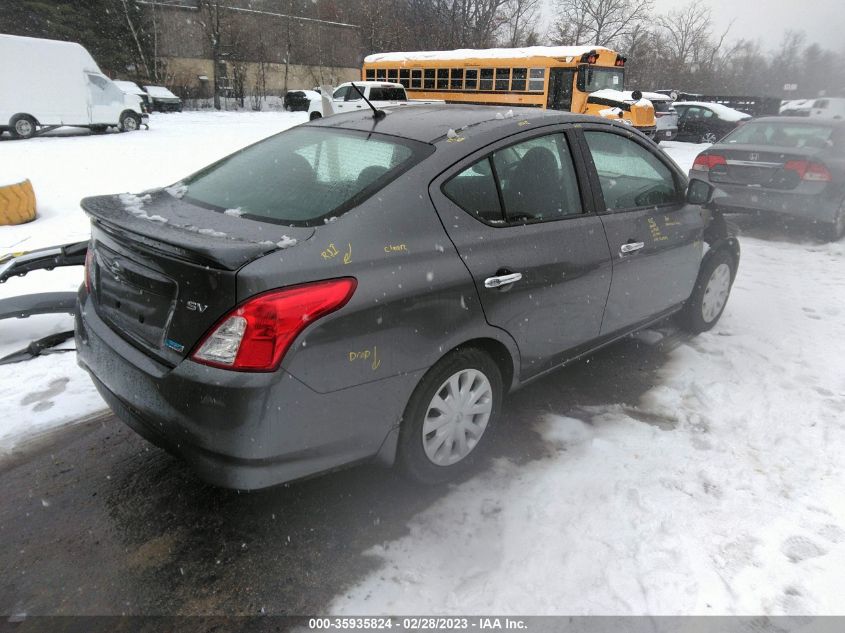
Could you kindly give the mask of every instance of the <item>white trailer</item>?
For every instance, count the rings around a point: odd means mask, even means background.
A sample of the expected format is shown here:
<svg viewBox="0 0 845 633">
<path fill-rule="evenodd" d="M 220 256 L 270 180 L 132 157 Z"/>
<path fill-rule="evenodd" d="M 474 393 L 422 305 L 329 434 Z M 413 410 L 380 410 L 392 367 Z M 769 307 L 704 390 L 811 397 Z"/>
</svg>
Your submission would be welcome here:
<svg viewBox="0 0 845 633">
<path fill-rule="evenodd" d="M 14 138 L 28 138 L 60 126 L 86 127 L 96 132 L 104 131 L 113 125 L 122 131 L 133 131 L 149 121 L 139 96 L 125 93 L 103 74 L 87 50 L 76 43 L 0 34 L 0 133 L 7 129 Z"/>
</svg>

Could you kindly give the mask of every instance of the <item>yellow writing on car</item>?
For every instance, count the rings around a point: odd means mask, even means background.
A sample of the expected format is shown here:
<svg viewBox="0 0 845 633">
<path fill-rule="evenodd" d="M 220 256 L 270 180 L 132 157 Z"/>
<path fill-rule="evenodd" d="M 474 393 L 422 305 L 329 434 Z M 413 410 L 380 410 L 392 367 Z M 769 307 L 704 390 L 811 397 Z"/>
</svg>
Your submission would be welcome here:
<svg viewBox="0 0 845 633">
<path fill-rule="evenodd" d="M 517 123 L 517 125 L 521 127 L 529 124 L 529 121 L 527 120 L 522 120 Z"/>
<path fill-rule="evenodd" d="M 654 219 L 655 218 L 648 218 L 648 222 L 652 238 L 655 242 L 668 240 L 667 236 L 663 235 L 660 227 Z"/>
<path fill-rule="evenodd" d="M 326 249 L 321 252 L 321 257 L 327 260 L 332 259 L 337 256 L 340 252 L 332 242 Z"/>
<path fill-rule="evenodd" d="M 664 226 L 668 227 L 671 226 L 678 226 L 682 224 L 681 222 L 676 219 L 674 219 L 670 216 L 666 215 L 664 217 Z"/>
<path fill-rule="evenodd" d="M 326 260 L 331 260 L 341 254 L 340 250 L 336 247 L 334 243 L 330 243 L 328 247 L 325 250 L 321 251 L 321 257 Z M 352 253 L 351 242 L 343 256 L 343 260 L 344 264 L 349 264 L 351 261 Z"/>
<path fill-rule="evenodd" d="M 361 360 L 367 361 L 371 359 L 371 367 L 374 372 L 380 365 L 382 360 L 378 357 L 377 346 L 373 346 L 372 350 L 368 349 L 360 351 L 352 351 L 348 353 L 348 358 L 349 362 L 353 362 Z"/>
<path fill-rule="evenodd" d="M 402 243 L 403 244 L 391 245 L 387 245 L 383 248 L 385 253 L 400 252 L 409 252 L 406 244 Z"/>
</svg>

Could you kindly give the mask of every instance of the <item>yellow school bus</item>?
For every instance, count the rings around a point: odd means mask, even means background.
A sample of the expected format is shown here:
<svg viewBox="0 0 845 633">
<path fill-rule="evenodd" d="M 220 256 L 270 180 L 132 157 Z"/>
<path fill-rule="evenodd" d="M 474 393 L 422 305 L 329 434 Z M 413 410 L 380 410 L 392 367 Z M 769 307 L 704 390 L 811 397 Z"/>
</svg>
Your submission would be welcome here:
<svg viewBox="0 0 845 633">
<path fill-rule="evenodd" d="M 655 119 L 653 106 L 636 92 L 624 92 L 625 57 L 611 49 L 595 46 L 536 46 L 523 48 L 466 49 L 449 51 L 396 52 L 373 54 L 366 57 L 362 69 L 362 79 L 402 83 L 411 99 L 441 99 L 451 103 L 524 106 L 546 108 L 620 119 L 651 136 L 655 132 Z"/>
</svg>

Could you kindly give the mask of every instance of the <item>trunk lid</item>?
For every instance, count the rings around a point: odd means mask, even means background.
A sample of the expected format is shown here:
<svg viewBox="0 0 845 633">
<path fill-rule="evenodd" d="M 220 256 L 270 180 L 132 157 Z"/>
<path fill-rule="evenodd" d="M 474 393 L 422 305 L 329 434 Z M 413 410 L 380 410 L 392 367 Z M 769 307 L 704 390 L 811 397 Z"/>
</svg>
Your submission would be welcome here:
<svg viewBox="0 0 845 633">
<path fill-rule="evenodd" d="M 81 204 L 92 220 L 90 271 L 92 302 L 99 317 L 126 341 L 171 367 L 186 357 L 198 340 L 237 302 L 236 277 L 238 269 L 255 259 L 306 240 L 315 232 L 313 228 L 280 226 L 216 212 L 181 200 L 162 190 L 142 195 L 102 196 L 84 199 Z"/>
<path fill-rule="evenodd" d="M 723 156 L 726 160 L 727 165 L 718 165 L 710 170 L 710 178 L 713 183 L 719 183 L 752 186 L 783 190 L 795 189 L 802 182 L 798 172 L 784 168 L 791 161 L 814 161 L 823 150 L 816 148 L 792 148 L 772 146 L 763 147 L 755 145 L 719 145 L 710 149 L 707 153 Z"/>
</svg>

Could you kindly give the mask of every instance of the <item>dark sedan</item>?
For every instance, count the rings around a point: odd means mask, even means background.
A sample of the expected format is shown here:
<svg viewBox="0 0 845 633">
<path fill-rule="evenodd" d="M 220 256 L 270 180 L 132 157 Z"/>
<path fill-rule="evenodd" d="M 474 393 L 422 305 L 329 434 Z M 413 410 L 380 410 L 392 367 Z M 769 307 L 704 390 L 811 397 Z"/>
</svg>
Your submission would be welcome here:
<svg viewBox="0 0 845 633">
<path fill-rule="evenodd" d="M 297 127 L 252 145 L 165 189 L 142 194 L 86 198 L 82 204 L 92 220 L 92 234 L 76 317 L 77 356 L 112 409 L 137 432 L 188 461 L 205 480 L 227 487 L 260 488 L 364 460 L 398 465 L 407 474 L 423 482 L 443 482 L 467 470 L 489 444 L 505 394 L 602 346 L 676 313 L 688 331 L 711 329 L 723 312 L 737 268 L 740 250 L 720 217 L 704 209 L 714 189 L 700 180 L 689 186 L 685 175 L 651 140 L 627 126 L 593 117 L 548 111 L 466 106 L 421 106 L 374 115 L 364 112 L 340 115 Z"/>
<path fill-rule="evenodd" d="M 845 235 L 845 122 L 791 117 L 769 117 L 755 120 L 739 128 L 697 157 L 690 172 L 691 177 L 708 180 L 725 194 L 717 199 L 720 208 L 729 212 L 757 212 L 771 215 L 782 214 L 818 224 L 827 239 L 836 240 Z"/>
<path fill-rule="evenodd" d="M 674 107 L 678 114 L 678 131 L 676 140 L 697 143 L 714 143 L 745 122 L 750 121 L 752 116 L 718 103 L 689 102 L 675 102 Z"/>
</svg>

